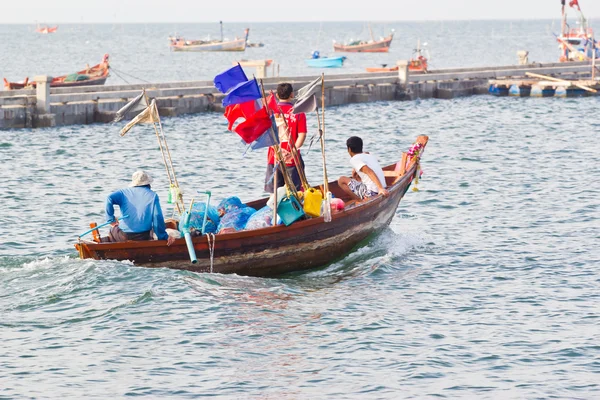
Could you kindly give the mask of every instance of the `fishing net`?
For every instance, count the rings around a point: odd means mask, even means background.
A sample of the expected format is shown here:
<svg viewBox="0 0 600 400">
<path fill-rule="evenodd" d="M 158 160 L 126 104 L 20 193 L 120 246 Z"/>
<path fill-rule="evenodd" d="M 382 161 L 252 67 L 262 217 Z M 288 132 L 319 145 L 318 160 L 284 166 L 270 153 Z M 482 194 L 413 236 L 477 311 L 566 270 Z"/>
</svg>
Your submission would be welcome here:
<svg viewBox="0 0 600 400">
<path fill-rule="evenodd" d="M 193 205 L 190 217 L 188 228 L 193 228 L 198 231 L 201 231 L 204 219 L 204 215 L 206 211 L 206 203 L 202 202 L 198 202 Z M 207 221 L 204 233 L 216 233 L 220 220 L 219 214 L 216 207 L 209 205 L 207 213 Z M 184 234 L 184 228 L 183 224 L 180 224 L 180 231 Z"/>
<path fill-rule="evenodd" d="M 88 80 L 91 78 L 87 75 L 82 75 L 75 73 L 74 73 L 66 76 L 64 80 L 66 82 L 71 82 Z"/>
</svg>

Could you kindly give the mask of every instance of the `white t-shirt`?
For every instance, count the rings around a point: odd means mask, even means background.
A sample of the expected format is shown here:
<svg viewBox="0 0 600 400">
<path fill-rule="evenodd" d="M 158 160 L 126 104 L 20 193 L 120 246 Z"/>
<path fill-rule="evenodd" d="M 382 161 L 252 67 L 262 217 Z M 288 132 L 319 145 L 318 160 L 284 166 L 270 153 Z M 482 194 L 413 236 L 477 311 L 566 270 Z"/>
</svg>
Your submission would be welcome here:
<svg viewBox="0 0 600 400">
<path fill-rule="evenodd" d="M 380 165 L 375 156 L 368 154 L 364 153 L 360 153 L 353 156 L 350 160 L 352 167 L 356 170 L 362 181 L 367 187 L 367 188 L 373 192 L 378 193 L 379 191 L 377 184 L 373 182 L 369 176 L 365 173 L 360 171 L 361 168 L 366 165 L 372 170 L 379 179 L 381 184 L 385 189 L 386 185 L 385 176 L 383 171 Z"/>
</svg>

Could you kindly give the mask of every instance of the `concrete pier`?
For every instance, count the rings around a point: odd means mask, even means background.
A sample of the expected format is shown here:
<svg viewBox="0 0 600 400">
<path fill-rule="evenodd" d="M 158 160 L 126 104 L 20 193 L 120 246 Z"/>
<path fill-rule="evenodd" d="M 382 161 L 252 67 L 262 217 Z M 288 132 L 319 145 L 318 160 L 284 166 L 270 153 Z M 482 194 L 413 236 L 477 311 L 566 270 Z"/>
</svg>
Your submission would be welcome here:
<svg viewBox="0 0 600 400">
<path fill-rule="evenodd" d="M 223 95 L 215 89 L 212 81 L 199 81 L 128 85 L 98 86 L 87 86 L 67 88 L 48 88 L 51 77 L 36 77 L 37 90 L 22 90 L 0 91 L 0 129 L 49 127 L 58 125 L 87 124 L 98 122 L 110 122 L 118 110 L 144 89 L 151 98 L 156 98 L 160 115 L 170 117 L 184 114 L 222 111 L 221 102 Z M 524 77 L 530 72 L 563 78 L 587 79 L 591 73 L 591 62 L 517 65 L 494 67 L 435 70 L 424 73 L 409 72 L 407 61 L 398 61 L 399 72 L 325 75 L 326 105 L 333 106 L 354 103 L 435 98 L 449 99 L 480 94 L 488 94 L 488 80 L 507 77 L 516 78 Z M 291 82 L 296 89 L 313 80 L 315 76 L 297 77 L 274 77 L 262 79 L 266 90 L 275 89 L 279 82 Z"/>
</svg>

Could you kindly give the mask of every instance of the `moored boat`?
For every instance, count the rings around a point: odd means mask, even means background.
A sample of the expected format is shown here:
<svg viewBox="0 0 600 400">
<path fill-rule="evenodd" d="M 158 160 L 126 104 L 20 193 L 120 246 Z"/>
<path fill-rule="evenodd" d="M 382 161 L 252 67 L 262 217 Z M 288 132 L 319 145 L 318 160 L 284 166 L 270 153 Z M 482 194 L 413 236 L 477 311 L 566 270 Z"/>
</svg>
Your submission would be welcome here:
<svg viewBox="0 0 600 400">
<path fill-rule="evenodd" d="M 282 225 L 253 230 L 219 234 L 211 237 L 207 235 L 193 238 L 193 245 L 197 258 L 197 263 L 191 263 L 185 240 L 180 238 L 170 246 L 166 246 L 166 241 L 130 241 L 114 243 L 100 243 L 81 239 L 75 245 L 81 258 L 97 259 L 130 260 L 136 265 L 147 267 L 164 267 L 202 272 L 233 273 L 256 276 L 271 276 L 319 267 L 343 257 L 364 240 L 386 228 L 394 216 L 399 203 L 413 181 L 419 177 L 420 168 L 419 161 L 428 140 L 427 136 L 419 136 L 413 149 L 418 148 L 415 154 L 403 156 L 401 161 L 384 168 L 389 193 L 387 197 L 379 195 L 359 203 L 351 202 L 348 196 L 338 187 L 337 182 L 329 182 L 329 190 L 337 197 L 347 202 L 343 210 L 333 213 L 330 222 L 325 222 L 323 216 L 299 221 L 287 226 Z M 257 210 L 268 202 L 266 198 L 247 203 Z"/>
<path fill-rule="evenodd" d="M 408 69 L 413 72 L 427 72 L 427 59 L 422 56 L 419 58 L 410 60 L 408 65 Z M 371 67 L 365 68 L 367 72 L 396 72 L 399 70 L 399 66 L 387 67 L 387 64 L 382 64 L 382 67 Z"/>
<path fill-rule="evenodd" d="M 236 38 L 232 40 L 223 40 L 222 29 L 221 30 L 221 39 L 209 40 L 189 40 L 179 37 L 170 37 L 170 47 L 173 51 L 184 52 L 224 51 L 245 51 L 247 45 L 247 41 L 249 33 L 249 27 L 244 32 L 244 36 L 241 38 Z"/>
<path fill-rule="evenodd" d="M 240 64 L 241 66 L 254 67 L 258 65 L 263 65 L 264 63 L 264 66 L 268 67 L 272 65 L 273 61 L 272 59 L 262 60 L 252 60 L 240 59 L 242 60 L 232 62 L 233 65 Z"/>
<path fill-rule="evenodd" d="M 335 52 L 388 52 L 394 35 L 394 31 L 392 30 L 389 36 L 375 40 L 371 31 L 371 40 L 367 41 L 360 40 L 352 41 L 344 44 L 334 41 L 333 47 Z"/>
<path fill-rule="evenodd" d="M 39 33 L 44 34 L 55 33 L 58 28 L 58 26 L 51 27 L 47 26 L 41 26 L 38 24 L 36 28 L 36 32 Z"/>
<path fill-rule="evenodd" d="M 561 0 L 562 11 L 561 34 L 556 37 L 558 42 L 561 53 L 559 60 L 560 62 L 579 61 L 584 61 L 592 59 L 595 53 L 597 59 L 600 55 L 600 48 L 595 40 L 593 29 L 589 27 L 586 19 L 580 7 L 578 0 L 573 0 L 569 1 L 569 7 L 576 9 L 578 13 L 578 27 L 574 28 L 569 28 L 567 21 L 566 0 Z"/>
<path fill-rule="evenodd" d="M 321 57 L 319 51 L 314 51 L 312 54 L 312 58 L 305 60 L 307 66 L 315 68 L 341 68 L 346 58 L 345 56 L 335 57 Z"/>
<path fill-rule="evenodd" d="M 64 87 L 79 86 L 102 85 L 105 83 L 109 75 L 109 55 L 105 54 L 101 63 L 84 69 L 71 74 L 54 77 L 50 83 L 50 87 Z M 31 81 L 27 78 L 21 82 L 11 82 L 4 78 L 4 84 L 5 90 L 11 90 L 29 88 L 35 88 L 36 84 L 35 81 Z"/>
<path fill-rule="evenodd" d="M 428 64 L 428 60 L 423 54 L 423 50 L 420 45 L 420 39 L 417 44 L 417 48 L 413 50 L 413 56 L 410 60 L 408 64 L 408 69 L 412 72 L 427 72 Z M 366 68 L 366 72 L 393 72 L 398 71 L 399 66 L 387 67 L 387 64 L 382 64 L 382 67 L 372 67 Z M 424 46 L 428 45 L 424 42 Z"/>
</svg>

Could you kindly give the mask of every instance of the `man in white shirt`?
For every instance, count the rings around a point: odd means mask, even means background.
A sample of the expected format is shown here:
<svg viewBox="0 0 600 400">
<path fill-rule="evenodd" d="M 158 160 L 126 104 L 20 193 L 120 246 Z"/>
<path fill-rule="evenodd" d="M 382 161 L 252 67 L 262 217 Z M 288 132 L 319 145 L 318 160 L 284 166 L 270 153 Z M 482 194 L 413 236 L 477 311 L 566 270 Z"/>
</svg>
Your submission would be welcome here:
<svg viewBox="0 0 600 400">
<path fill-rule="evenodd" d="M 381 194 L 388 197 L 389 193 L 385 188 L 386 184 L 384 173 L 380 165 L 375 156 L 367 153 L 363 153 L 363 142 L 360 137 L 354 136 L 348 139 L 346 143 L 349 155 L 351 156 L 350 162 L 353 168 L 352 177 L 339 177 L 338 182 L 339 186 L 355 200 L 363 200 L 376 195 Z"/>
</svg>

